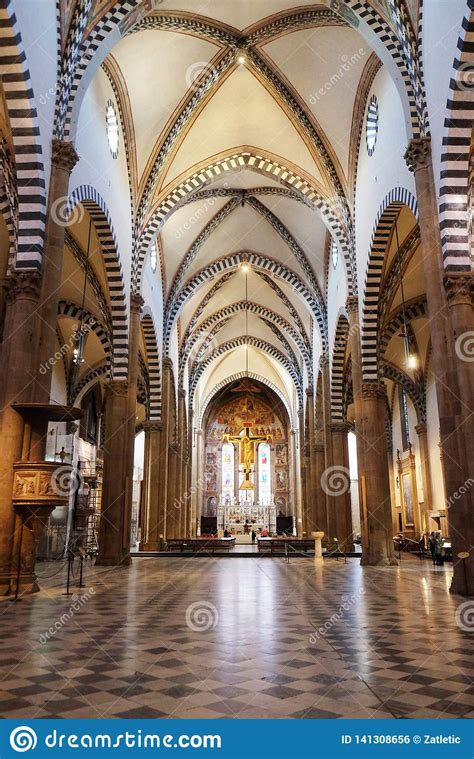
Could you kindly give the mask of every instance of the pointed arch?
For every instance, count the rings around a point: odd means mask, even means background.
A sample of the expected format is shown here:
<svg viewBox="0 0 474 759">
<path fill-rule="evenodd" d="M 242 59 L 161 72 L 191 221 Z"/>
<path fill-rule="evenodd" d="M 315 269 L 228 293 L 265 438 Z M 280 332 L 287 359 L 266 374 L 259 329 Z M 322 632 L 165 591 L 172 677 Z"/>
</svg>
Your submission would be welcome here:
<svg viewBox="0 0 474 759">
<path fill-rule="evenodd" d="M 159 421 L 161 418 L 161 376 L 157 335 L 154 322 L 151 313 L 145 313 L 142 318 L 142 326 L 143 334 L 146 350 L 146 355 L 148 367 L 149 382 L 150 390 L 150 398 L 149 421 Z"/>
<path fill-rule="evenodd" d="M 40 269 L 42 257 L 46 216 L 46 191 L 39 123 L 32 84 L 28 67 L 25 49 L 13 6 L 12 0 L 0 0 L 0 72 L 9 116 L 14 152 L 18 193 L 18 235 L 16 243 L 15 264 L 16 269 Z"/>
<path fill-rule="evenodd" d="M 107 373 L 109 373 L 111 368 L 111 358 L 112 350 L 111 337 L 103 326 L 91 312 L 84 310 L 79 306 L 71 302 L 61 299 L 58 303 L 58 317 L 62 316 L 69 317 L 78 321 L 83 321 L 96 336 L 102 345 L 106 357 Z"/>
<path fill-rule="evenodd" d="M 222 344 L 200 363 L 193 374 L 190 378 L 189 387 L 189 396 L 192 398 L 200 378 L 207 367 L 211 365 L 217 358 L 229 351 L 244 345 L 250 345 L 266 353 L 277 360 L 286 370 L 294 382 L 297 391 L 299 408 L 303 409 L 303 388 L 301 375 L 298 370 L 290 360 L 279 350 L 273 345 L 262 339 L 250 336 L 246 337 L 235 338 Z"/>
<path fill-rule="evenodd" d="M 331 382 L 331 419 L 333 423 L 341 423 L 345 421 L 344 416 L 344 366 L 346 354 L 346 349 L 349 336 L 349 322 L 346 314 L 341 313 L 337 322 L 332 353 Z"/>
<path fill-rule="evenodd" d="M 77 204 L 81 203 L 91 216 L 101 247 L 105 269 L 107 274 L 111 308 L 111 314 L 113 329 L 113 362 L 112 366 L 114 379 L 126 379 L 128 371 L 128 327 L 124 280 L 120 258 L 114 230 L 108 209 L 105 202 L 96 189 L 89 185 L 81 185 L 74 189 L 68 200 L 68 211 L 70 215 Z"/>
<path fill-rule="evenodd" d="M 453 64 L 446 107 L 447 115 L 444 122 L 443 145 L 440 172 L 440 225 L 444 264 L 446 271 L 471 271 L 473 265 L 472 258 L 473 232 L 469 225 L 469 214 L 473 191 L 471 184 L 474 146 L 474 99 L 472 95 L 473 50 L 474 38 L 474 16 L 473 1 L 469 0 L 462 23 L 462 30 L 459 36 L 457 46 L 458 51 Z"/>
<path fill-rule="evenodd" d="M 187 176 L 182 175 L 179 181 L 161 197 L 149 214 L 142 228 L 137 248 L 134 252 L 132 267 L 132 288 L 139 292 L 141 284 L 143 265 L 150 242 L 173 212 L 186 203 L 193 194 L 225 173 L 247 169 L 270 177 L 290 189 L 295 191 L 315 209 L 319 210 L 327 226 L 338 241 L 345 260 L 349 293 L 356 286 L 353 274 L 353 263 L 350 252 L 351 232 L 345 226 L 335 209 L 333 201 L 319 184 L 299 168 L 283 161 L 282 157 L 271 155 L 247 146 L 242 148 L 236 153 L 234 149 L 194 167 Z"/>
<path fill-rule="evenodd" d="M 201 286 L 213 277 L 229 269 L 237 269 L 240 265 L 244 254 L 250 264 L 258 269 L 262 269 L 280 278 L 292 287 L 306 302 L 318 324 L 323 345 L 327 345 L 326 314 L 321 312 L 320 306 L 312 294 L 297 274 L 283 265 L 271 258 L 251 251 L 241 251 L 216 260 L 197 273 L 189 282 L 184 285 L 176 299 L 166 307 L 164 323 L 164 354 L 168 355 L 173 325 L 178 314 L 183 306 Z"/>
<path fill-rule="evenodd" d="M 367 264 L 364 294 L 361 347 L 362 355 L 362 368 L 364 381 L 377 380 L 379 375 L 377 344 L 378 339 L 379 301 L 381 281 L 385 257 L 393 226 L 402 208 L 406 206 L 418 217 L 417 201 L 407 188 L 397 187 L 390 191 L 384 199 L 377 214 L 373 229 Z"/>
<path fill-rule="evenodd" d="M 202 427 L 205 413 L 212 399 L 223 389 L 234 382 L 248 377 L 264 384 L 276 394 L 282 402 L 288 414 L 292 427 L 296 427 L 296 420 L 292 412 L 289 404 L 285 396 L 279 388 L 266 378 L 254 372 L 240 372 L 229 376 L 218 383 L 207 396 L 201 408 L 199 420 L 199 427 Z"/>
</svg>

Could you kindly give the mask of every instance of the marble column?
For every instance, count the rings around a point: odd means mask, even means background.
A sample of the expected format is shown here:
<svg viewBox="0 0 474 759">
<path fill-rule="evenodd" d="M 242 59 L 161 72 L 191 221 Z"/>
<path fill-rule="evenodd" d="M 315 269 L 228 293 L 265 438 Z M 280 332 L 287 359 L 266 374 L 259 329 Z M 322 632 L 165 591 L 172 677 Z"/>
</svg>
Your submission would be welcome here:
<svg viewBox="0 0 474 759">
<path fill-rule="evenodd" d="M 96 564 L 104 566 L 122 565 L 126 566 L 131 563 L 130 552 L 130 515 L 128 504 L 131 498 L 132 482 L 128 468 L 130 440 L 130 426 L 128 417 L 129 409 L 129 390 L 127 381 L 113 380 L 106 385 L 105 403 L 104 456 L 104 468 L 99 536 L 99 548 Z"/>
<path fill-rule="evenodd" d="M 350 481 L 347 439 L 348 425 L 332 423 L 331 428 L 331 433 L 333 476 L 327 479 L 331 489 L 335 513 L 335 525 L 339 548 L 344 551 L 353 551 L 354 547 L 353 543 L 352 520 L 350 494 Z"/>
<path fill-rule="evenodd" d="M 303 409 L 299 409 L 298 413 L 299 429 L 299 443 L 300 497 L 300 502 L 299 513 L 297 513 L 297 535 L 301 537 L 306 528 L 306 515 L 308 507 L 308 475 L 306 463 L 306 449 L 305 430 Z"/>
<path fill-rule="evenodd" d="M 144 475 L 143 480 L 145 489 L 144 500 L 144 516 L 142 530 L 142 539 L 140 545 L 140 551 L 155 551 L 160 550 L 164 528 L 164 509 L 159 497 L 160 487 L 160 480 L 162 471 L 160 442 L 162 426 L 161 421 L 145 421 L 143 425 L 145 436 L 145 446 Z"/>
<path fill-rule="evenodd" d="M 178 445 L 179 449 L 178 458 L 177 483 L 177 497 L 181 505 L 180 514 L 180 536 L 185 536 L 187 532 L 188 516 L 189 492 L 187 486 L 187 453 L 186 408 L 186 392 L 181 387 L 178 391 Z"/>
<path fill-rule="evenodd" d="M 308 536 L 317 529 L 314 520 L 316 509 L 317 487 L 316 444 L 315 415 L 315 405 L 313 388 L 306 389 L 307 401 L 308 429 L 308 482 L 307 505 L 307 532 Z"/>
<path fill-rule="evenodd" d="M 429 530 L 429 520 L 427 512 L 433 509 L 432 496 L 431 473 L 429 448 L 427 436 L 427 425 L 423 422 L 415 425 L 415 430 L 418 436 L 422 483 L 423 489 L 423 507 L 421 513 L 421 530 L 425 532 Z"/>
<path fill-rule="evenodd" d="M 196 429 L 196 440 L 195 455 L 196 459 L 195 472 L 196 479 L 195 510 L 195 520 L 194 529 L 197 536 L 201 535 L 201 520 L 203 505 L 204 465 L 203 462 L 203 429 Z M 235 494 L 238 494 L 238 478 L 236 478 L 234 489 L 235 489 Z"/>
<path fill-rule="evenodd" d="M 361 490 L 361 485 L 364 481 L 364 458 L 365 452 L 363 422 L 362 389 L 362 375 L 361 338 L 359 315 L 359 302 L 357 296 L 349 296 L 346 301 L 346 309 L 349 321 L 349 328 L 348 339 L 351 357 L 351 367 L 355 423 L 354 431 L 356 436 L 357 464 L 358 474 L 359 504 L 361 516 L 361 536 L 362 550 L 367 549 L 368 535 L 363 525 L 367 526 L 366 516 L 363 512 L 364 508 L 364 495 Z"/>
<path fill-rule="evenodd" d="M 333 463 L 332 458 L 331 414 L 331 398 L 329 368 L 329 356 L 323 355 L 320 360 L 322 393 L 323 427 L 325 462 L 324 471 L 321 480 L 321 485 L 325 494 L 327 518 L 327 531 L 326 533 L 329 544 L 332 545 L 334 538 L 337 537 L 336 531 L 335 508 L 335 504 L 328 486 L 328 479 L 331 476 Z"/>
<path fill-rule="evenodd" d="M 385 390 L 382 383 L 373 381 L 362 383 L 362 418 L 364 433 L 365 454 L 364 471 L 364 495 L 366 506 L 365 514 L 368 545 L 364 547 L 361 561 L 362 565 L 384 566 L 397 565 L 394 555 L 391 506 L 385 422 L 386 416 Z"/>
<path fill-rule="evenodd" d="M 449 511 L 450 536 L 453 548 L 453 579 L 450 592 L 466 595 L 474 594 L 474 552 L 472 548 L 474 536 L 474 489 L 465 486 L 470 479 L 470 452 L 466 444 L 473 433 L 465 423 L 472 411 L 472 381 L 465 378 L 469 370 L 459 348 L 461 335 L 472 331 L 472 311 L 469 319 L 467 307 L 460 304 L 459 311 L 456 307 L 449 313 L 444 282 L 444 272 L 437 199 L 433 170 L 430 138 L 424 137 L 411 140 L 405 155 L 408 167 L 414 172 L 417 194 L 423 266 L 429 317 L 428 321 L 432 348 L 432 369 L 435 378 L 446 491 Z M 456 556 L 460 553 L 468 552 L 470 557 L 463 561 Z"/>
<path fill-rule="evenodd" d="M 39 309 L 41 321 L 37 346 L 35 401 L 48 403 L 51 389 L 51 372 L 42 373 L 41 367 L 46 365 L 55 352 L 57 316 L 64 250 L 65 230 L 68 222 L 66 217 L 70 175 L 79 158 L 72 142 L 52 139 L 51 172 L 49 186 L 48 203 L 42 264 L 42 277 Z"/>
<path fill-rule="evenodd" d="M 5 281 L 6 306 L 1 357 L 0 376 L 0 435 L 1 445 L 0 468 L 0 595 L 8 594 L 11 588 L 13 551 L 15 525 L 20 526 L 21 522 L 12 504 L 12 494 L 14 474 L 12 465 L 21 459 L 24 425 L 21 417 L 10 404 L 30 402 L 33 390 L 32 379 L 35 369 L 35 348 L 37 344 L 39 323 L 37 311 L 40 289 L 40 273 L 14 271 Z"/>
</svg>

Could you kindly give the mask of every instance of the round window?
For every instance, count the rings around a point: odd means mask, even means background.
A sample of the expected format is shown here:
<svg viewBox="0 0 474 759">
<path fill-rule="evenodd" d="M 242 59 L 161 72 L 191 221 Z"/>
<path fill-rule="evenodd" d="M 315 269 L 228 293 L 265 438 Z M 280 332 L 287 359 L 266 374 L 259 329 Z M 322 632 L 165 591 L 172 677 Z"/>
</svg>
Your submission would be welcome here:
<svg viewBox="0 0 474 759">
<path fill-rule="evenodd" d="M 378 131 L 379 114 L 377 98 L 373 95 L 370 100 L 367 113 L 366 128 L 366 143 L 369 156 L 373 155 L 377 139 Z"/>
<path fill-rule="evenodd" d="M 118 120 L 113 102 L 108 100 L 106 112 L 106 128 L 108 141 L 111 153 L 113 158 L 117 158 L 118 154 L 119 140 L 119 131 Z"/>
</svg>

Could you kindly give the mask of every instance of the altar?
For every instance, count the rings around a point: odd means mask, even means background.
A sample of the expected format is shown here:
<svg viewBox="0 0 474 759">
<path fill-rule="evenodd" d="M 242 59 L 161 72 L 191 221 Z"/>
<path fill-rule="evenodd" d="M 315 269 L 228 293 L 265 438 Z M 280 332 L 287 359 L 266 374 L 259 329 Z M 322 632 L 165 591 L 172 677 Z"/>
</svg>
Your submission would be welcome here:
<svg viewBox="0 0 474 759">
<path fill-rule="evenodd" d="M 234 535 L 242 535 L 251 533 L 253 529 L 257 532 L 266 528 L 273 534 L 276 530 L 276 509 L 274 505 L 261 505 L 258 501 L 255 504 L 251 500 L 238 502 L 218 506 L 218 531 L 227 529 Z"/>
</svg>

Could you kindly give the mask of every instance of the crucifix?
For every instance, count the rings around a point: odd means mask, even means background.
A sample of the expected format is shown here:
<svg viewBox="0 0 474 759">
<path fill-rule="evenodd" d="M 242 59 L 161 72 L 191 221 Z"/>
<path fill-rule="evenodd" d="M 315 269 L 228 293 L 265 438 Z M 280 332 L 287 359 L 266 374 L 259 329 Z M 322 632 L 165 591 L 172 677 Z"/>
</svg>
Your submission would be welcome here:
<svg viewBox="0 0 474 759">
<path fill-rule="evenodd" d="M 243 430 L 240 435 L 235 436 L 228 434 L 223 435 L 223 442 L 239 443 L 239 462 L 243 468 L 243 480 L 238 490 L 255 490 L 255 485 L 251 478 L 252 467 L 255 463 L 255 448 L 257 443 L 262 442 L 272 442 L 272 435 L 251 435 L 252 422 L 245 422 Z"/>
</svg>

